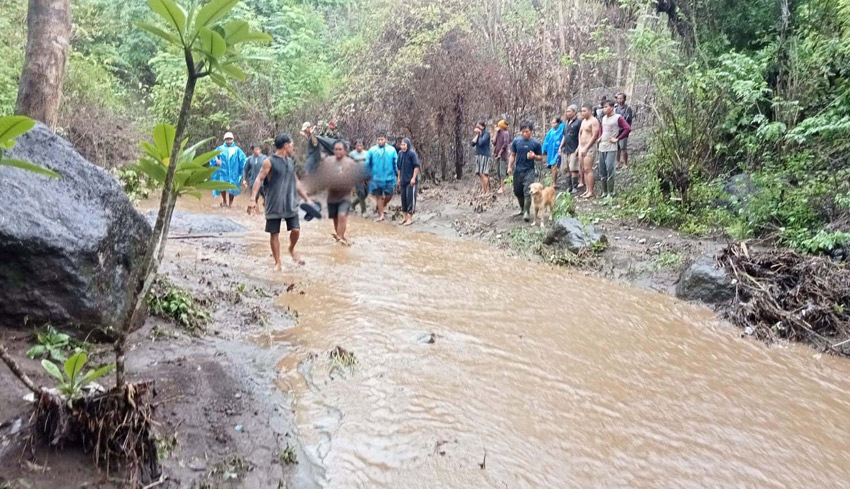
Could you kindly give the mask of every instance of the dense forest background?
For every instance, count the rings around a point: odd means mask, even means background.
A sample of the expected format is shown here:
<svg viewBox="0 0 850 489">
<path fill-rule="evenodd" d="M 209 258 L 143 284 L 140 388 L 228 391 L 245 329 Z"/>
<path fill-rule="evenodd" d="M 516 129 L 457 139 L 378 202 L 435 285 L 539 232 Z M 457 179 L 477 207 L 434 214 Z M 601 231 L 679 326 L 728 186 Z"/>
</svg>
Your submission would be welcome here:
<svg viewBox="0 0 850 489">
<path fill-rule="evenodd" d="M 303 120 L 335 120 L 345 136 L 371 139 L 376 128 L 411 137 L 421 153 L 427 177 L 445 179 L 460 175 L 467 163 L 465 139 L 476 120 L 533 120 L 540 130 L 569 103 L 594 102 L 600 94 L 627 93 L 638 116 L 636 125 L 647 137 L 638 139 L 633 186 L 619 197 L 622 211 L 654 224 L 673 226 L 695 234 L 722 231 L 737 239 L 757 238 L 811 252 L 833 252 L 850 243 L 850 0 L 491 0 L 471 3 L 459 0 L 243 0 L 234 13 L 275 38 L 272 44 L 250 48 L 249 76 L 230 93 L 211 83 L 199 85 L 188 131 L 193 140 L 232 130 L 244 146 L 267 140 L 280 130 L 296 131 Z M 143 1 L 72 0 L 73 36 L 57 130 L 94 163 L 114 169 L 138 158 L 139 143 L 158 121 L 173 120 L 180 105 L 182 69 L 174 54 L 131 22 L 157 21 Z M 26 41 L 26 1 L 0 0 L 0 42 L 6 62 L 0 67 L 0 115 L 13 112 Z M 746 190 L 729 199 L 729 181 Z"/>
</svg>

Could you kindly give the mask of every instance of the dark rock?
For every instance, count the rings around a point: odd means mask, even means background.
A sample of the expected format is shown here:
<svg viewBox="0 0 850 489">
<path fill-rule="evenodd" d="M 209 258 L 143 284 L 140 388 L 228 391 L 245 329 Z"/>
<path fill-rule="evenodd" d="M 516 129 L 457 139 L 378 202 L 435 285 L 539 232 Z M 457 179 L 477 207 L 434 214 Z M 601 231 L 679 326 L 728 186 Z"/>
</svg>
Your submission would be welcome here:
<svg viewBox="0 0 850 489">
<path fill-rule="evenodd" d="M 171 233 L 200 234 L 215 234 L 241 232 L 247 231 L 245 227 L 226 217 L 211 215 L 197 214 L 179 211 L 175 210 L 172 216 L 171 224 L 169 229 Z M 148 212 L 145 216 L 152 227 L 156 223 L 157 211 L 153 210 Z"/>
<path fill-rule="evenodd" d="M 608 243 L 607 237 L 599 231 L 591 224 L 586 225 L 577 219 L 568 217 L 559 219 L 553 223 L 551 227 L 543 241 L 547 245 L 565 248 L 571 252 L 576 253 L 586 248 L 591 248 Z"/>
<path fill-rule="evenodd" d="M 62 179 L 53 179 L 8 167 L 0 167 L 0 186 L 3 190 L 4 207 L 0 217 L 0 326 L 22 328 L 27 317 L 31 326 L 51 322 L 54 326 L 79 328 L 84 333 L 97 329 L 117 326 L 128 305 L 125 294 L 131 272 L 142 263 L 151 230 L 144 218 L 133 207 L 116 180 L 104 170 L 86 161 L 63 139 L 55 135 L 44 125 L 38 124 L 34 129 L 19 138 L 15 147 L 7 153 L 8 157 L 29 161 L 60 172 Z"/>
<path fill-rule="evenodd" d="M 686 269 L 682 272 L 676 290 L 676 296 L 684 300 L 699 301 L 713 305 L 720 305 L 730 302 L 735 296 L 735 289 L 730 278 L 724 270 L 716 265 L 714 254 L 708 253 L 699 257 Z"/>
</svg>

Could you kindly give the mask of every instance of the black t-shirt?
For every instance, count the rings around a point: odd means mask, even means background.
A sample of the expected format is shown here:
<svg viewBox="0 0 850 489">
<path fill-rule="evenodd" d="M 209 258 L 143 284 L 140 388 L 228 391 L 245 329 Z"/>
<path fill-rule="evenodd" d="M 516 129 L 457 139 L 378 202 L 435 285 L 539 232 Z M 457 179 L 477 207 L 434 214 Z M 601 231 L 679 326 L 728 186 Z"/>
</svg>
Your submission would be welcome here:
<svg viewBox="0 0 850 489">
<path fill-rule="evenodd" d="M 527 152 L 532 151 L 537 155 L 542 155 L 543 152 L 541 143 L 537 140 L 532 138 L 526 140 L 522 136 L 515 138 L 511 145 L 511 152 L 516 154 L 515 172 L 522 173 L 535 169 L 535 160 L 527 158 Z"/>
<path fill-rule="evenodd" d="M 565 124 L 563 150 L 563 154 L 572 154 L 577 150 L 579 142 L 579 136 L 581 124 L 581 120 L 579 117 L 575 117 L 571 122 L 566 120 Z"/>
</svg>

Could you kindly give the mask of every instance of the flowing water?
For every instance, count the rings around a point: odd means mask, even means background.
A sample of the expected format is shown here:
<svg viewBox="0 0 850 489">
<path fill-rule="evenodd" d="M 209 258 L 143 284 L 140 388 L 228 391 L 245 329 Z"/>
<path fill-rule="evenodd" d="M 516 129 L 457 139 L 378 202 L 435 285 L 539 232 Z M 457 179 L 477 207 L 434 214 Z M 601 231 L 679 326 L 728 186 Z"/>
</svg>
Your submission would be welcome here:
<svg viewBox="0 0 850 489">
<path fill-rule="evenodd" d="M 513 258 L 480 244 L 451 240 L 388 225 L 354 220 L 351 232 L 356 245 L 350 249 L 332 244 L 329 222 L 305 224 L 301 250 L 309 264 L 300 270 L 290 266 L 278 277 L 285 282 L 296 281 L 304 294 L 285 294 L 279 305 L 299 311 L 299 325 L 278 335 L 277 340 L 293 344 L 293 353 L 281 361 L 280 387 L 293 393 L 299 434 L 313 463 L 320 467 L 319 486 L 335 488 L 850 488 L 850 363 L 798 346 L 767 348 L 715 319 L 710 310 L 681 303 L 669 297 Z M 243 271 L 266 277 L 270 260 L 260 220 L 241 219 L 251 225 L 250 252 L 261 266 Z M 351 369 L 331 362 L 327 353 L 338 345 L 355 354 L 358 364 Z"/>
</svg>

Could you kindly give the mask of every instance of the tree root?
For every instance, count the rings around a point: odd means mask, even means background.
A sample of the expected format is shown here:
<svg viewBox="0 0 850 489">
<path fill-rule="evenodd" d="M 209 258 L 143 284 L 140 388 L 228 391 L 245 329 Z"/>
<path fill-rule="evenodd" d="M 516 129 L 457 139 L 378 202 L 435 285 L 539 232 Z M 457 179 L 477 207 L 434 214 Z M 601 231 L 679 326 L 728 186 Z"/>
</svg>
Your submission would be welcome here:
<svg viewBox="0 0 850 489">
<path fill-rule="evenodd" d="M 718 261 L 736 282 L 736 298 L 727 317 L 744 328 L 751 328 L 752 334 L 765 341 L 771 342 L 778 338 L 809 343 L 823 351 L 842 356 L 850 356 L 850 274 L 850 270 L 825 258 L 802 255 L 793 251 L 777 250 L 761 253 L 751 253 L 745 243 L 729 246 L 718 255 Z"/>
<path fill-rule="evenodd" d="M 115 465 L 123 466 L 126 470 L 128 487 L 138 488 L 155 480 L 161 476 L 153 428 L 154 405 L 152 401 L 155 393 L 153 381 L 127 385 L 120 389 L 115 388 L 105 393 L 99 393 L 68 403 L 65 399 L 45 391 L 39 395 L 35 413 L 36 422 L 32 437 L 42 437 L 52 446 L 61 447 L 69 443 L 80 443 L 85 451 L 93 454 L 96 463 L 107 468 L 107 472 Z"/>
</svg>

